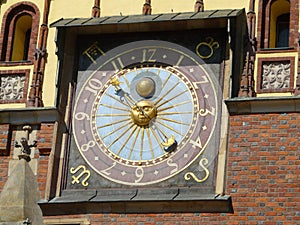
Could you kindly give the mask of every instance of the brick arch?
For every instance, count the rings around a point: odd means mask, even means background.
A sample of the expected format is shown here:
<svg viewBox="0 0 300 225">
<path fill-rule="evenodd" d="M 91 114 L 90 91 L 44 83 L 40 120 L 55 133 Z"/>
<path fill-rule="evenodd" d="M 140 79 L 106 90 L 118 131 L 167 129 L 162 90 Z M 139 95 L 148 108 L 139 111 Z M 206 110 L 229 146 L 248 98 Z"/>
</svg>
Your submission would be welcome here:
<svg viewBox="0 0 300 225">
<path fill-rule="evenodd" d="M 265 1 L 261 0 L 259 1 L 258 22 L 258 28 L 257 32 L 258 36 L 258 47 L 259 49 L 264 48 L 268 48 L 269 44 L 270 28 L 270 24 L 271 7 L 273 3 L 278 0 L 271 0 Z M 290 26 L 289 47 L 297 48 L 298 37 L 299 17 L 299 9 L 298 11 L 299 5 L 299 1 L 297 0 L 288 0 L 290 3 Z"/>
<path fill-rule="evenodd" d="M 24 1 L 15 4 L 10 7 L 5 13 L 3 17 L 3 20 L 0 37 L 0 61 L 10 61 L 12 53 L 12 47 L 15 26 L 17 19 L 23 15 L 27 15 L 31 16 L 32 20 L 32 26 L 29 45 L 28 58 L 29 62 L 34 60 L 34 53 L 36 46 L 37 42 L 39 22 L 40 18 L 40 14 L 39 10 L 37 6 L 31 2 Z"/>
</svg>

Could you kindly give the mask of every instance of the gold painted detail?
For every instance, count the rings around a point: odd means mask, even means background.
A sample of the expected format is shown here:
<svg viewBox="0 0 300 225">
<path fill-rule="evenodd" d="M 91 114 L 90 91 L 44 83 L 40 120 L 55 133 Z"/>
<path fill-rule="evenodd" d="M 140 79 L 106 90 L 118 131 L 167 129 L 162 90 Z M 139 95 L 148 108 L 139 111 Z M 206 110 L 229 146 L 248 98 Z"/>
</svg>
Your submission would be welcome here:
<svg viewBox="0 0 300 225">
<path fill-rule="evenodd" d="M 175 143 L 176 142 L 174 134 L 173 136 L 172 134 L 170 138 L 165 138 L 168 139 L 164 142 L 162 142 L 162 145 L 165 147 L 169 147 Z"/>
<path fill-rule="evenodd" d="M 110 80 L 110 84 L 114 86 L 116 91 L 119 91 L 121 89 L 120 86 L 120 84 L 123 82 L 120 82 L 118 77 L 116 75 L 115 77 L 111 77 Z"/>
<path fill-rule="evenodd" d="M 131 116 L 132 120 L 136 125 L 143 126 L 149 126 L 151 119 L 155 118 L 157 114 L 157 110 L 155 106 L 152 102 L 145 100 L 141 100 L 143 101 L 140 101 L 133 106 L 131 110 Z"/>
<path fill-rule="evenodd" d="M 187 172 L 184 176 L 185 180 L 190 180 L 192 177 L 197 183 L 201 183 L 207 180 L 209 176 L 209 171 L 205 166 L 209 165 L 208 164 L 208 160 L 206 158 L 202 158 L 199 162 L 199 166 L 205 171 L 205 175 L 204 178 L 200 179 L 192 172 Z"/>
<path fill-rule="evenodd" d="M 208 37 L 206 38 L 207 42 L 200 42 L 196 47 L 196 52 L 199 57 L 203 59 L 209 59 L 214 53 L 214 48 L 216 48 L 216 49 L 220 47 L 219 43 L 216 41 L 211 37 Z M 207 47 L 209 51 L 205 54 L 199 52 L 201 52 L 201 49 L 205 49 L 206 51 Z"/>
<path fill-rule="evenodd" d="M 98 42 L 94 42 L 91 46 L 86 49 L 82 54 L 87 56 L 94 64 L 97 64 L 96 61 L 97 58 L 102 55 L 105 55 L 105 52 L 98 46 Z"/>
<path fill-rule="evenodd" d="M 72 184 L 74 185 L 76 183 L 80 183 L 80 180 L 79 179 L 85 175 L 86 176 L 82 179 L 81 184 L 86 187 L 90 184 L 86 181 L 89 179 L 90 175 L 90 171 L 86 169 L 87 168 L 83 165 L 79 165 L 76 169 L 73 167 L 70 168 L 70 170 L 71 174 L 75 174 L 80 170 L 82 170 L 77 176 L 73 175 L 72 178 Z"/>
<path fill-rule="evenodd" d="M 136 90 L 138 94 L 142 97 L 147 98 L 152 97 L 155 91 L 155 83 L 152 79 L 148 77 L 144 77 L 139 80 L 136 86 Z"/>
</svg>

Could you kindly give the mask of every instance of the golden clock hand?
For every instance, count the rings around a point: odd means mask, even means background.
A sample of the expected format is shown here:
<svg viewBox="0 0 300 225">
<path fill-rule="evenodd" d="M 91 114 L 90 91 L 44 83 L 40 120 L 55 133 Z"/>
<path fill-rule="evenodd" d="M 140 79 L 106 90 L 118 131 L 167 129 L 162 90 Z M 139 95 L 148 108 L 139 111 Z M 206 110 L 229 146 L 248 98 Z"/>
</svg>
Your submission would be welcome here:
<svg viewBox="0 0 300 225">
<path fill-rule="evenodd" d="M 164 146 L 164 150 L 167 152 L 170 152 L 176 149 L 177 145 L 177 140 L 176 142 L 175 138 L 173 134 L 170 138 L 167 138 L 166 142 L 164 142 L 160 143 Z"/>
<path fill-rule="evenodd" d="M 165 152 L 171 152 L 175 150 L 177 146 L 177 141 L 175 140 L 175 136 L 172 134 L 170 138 L 160 129 L 159 128 L 153 121 L 152 124 L 155 129 L 158 134 L 158 135 L 162 140 L 161 145 L 162 145 Z"/>
<path fill-rule="evenodd" d="M 110 84 L 112 84 L 115 88 L 116 92 L 117 91 L 121 89 L 119 85 L 123 82 L 121 82 L 119 81 L 118 76 L 113 76 L 115 77 L 111 77 L 110 80 Z"/>
<path fill-rule="evenodd" d="M 116 95 L 120 96 L 120 98 L 124 97 L 126 101 L 128 106 L 130 106 L 130 103 L 134 105 L 135 103 L 131 98 L 128 93 L 123 90 L 120 86 L 121 83 L 124 83 L 122 82 L 120 82 L 118 76 L 115 76 L 110 78 L 110 84 L 114 86 L 115 88 Z"/>
</svg>

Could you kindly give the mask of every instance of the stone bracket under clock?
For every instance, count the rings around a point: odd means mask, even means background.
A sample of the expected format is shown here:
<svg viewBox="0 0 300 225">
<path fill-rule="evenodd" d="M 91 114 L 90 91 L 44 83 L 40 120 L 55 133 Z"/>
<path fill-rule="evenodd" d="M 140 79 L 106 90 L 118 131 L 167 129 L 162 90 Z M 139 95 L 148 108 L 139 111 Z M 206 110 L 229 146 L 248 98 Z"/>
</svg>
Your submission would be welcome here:
<svg viewBox="0 0 300 225">
<path fill-rule="evenodd" d="M 187 188 L 178 189 L 174 188 L 170 189 L 166 188 L 167 189 L 111 189 L 101 190 L 63 191 L 61 196 L 48 201 L 40 201 L 39 204 L 43 211 L 45 216 L 69 214 L 70 213 L 81 214 L 87 211 L 91 213 L 97 212 L 116 213 L 144 213 L 183 212 L 204 212 L 216 213 L 220 212 L 233 213 L 232 202 L 230 195 L 201 194 L 197 194 L 197 189 Z M 72 207 L 68 206 L 72 203 Z"/>
</svg>

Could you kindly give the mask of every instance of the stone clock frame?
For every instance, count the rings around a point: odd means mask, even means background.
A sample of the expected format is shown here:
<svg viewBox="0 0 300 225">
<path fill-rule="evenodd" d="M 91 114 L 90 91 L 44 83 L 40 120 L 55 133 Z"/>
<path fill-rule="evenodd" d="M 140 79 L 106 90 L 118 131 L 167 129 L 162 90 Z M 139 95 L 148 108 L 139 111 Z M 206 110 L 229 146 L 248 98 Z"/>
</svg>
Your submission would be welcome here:
<svg viewBox="0 0 300 225">
<path fill-rule="evenodd" d="M 106 212 L 127 212 L 134 213 L 157 212 L 232 212 L 231 197 L 224 193 L 227 143 L 228 115 L 224 100 L 231 97 L 231 93 L 235 93 L 238 88 L 237 84 L 240 77 L 243 43 L 237 40 L 243 40 L 241 35 L 245 34 L 245 15 L 243 10 L 235 10 L 217 14 L 190 13 L 143 16 L 114 17 L 86 19 L 67 19 L 58 21 L 51 26 L 58 27 L 57 39 L 59 64 L 58 79 L 59 84 L 58 95 L 58 107 L 65 112 L 64 118 L 60 123 L 69 132 L 57 135 L 63 135 L 63 143 L 61 148 L 56 150 L 62 157 L 60 166 L 56 172 L 58 177 L 56 187 L 51 189 L 50 198 L 39 203 L 45 215 L 51 215 L 65 213 L 84 213 Z M 107 179 L 110 173 L 118 172 L 112 170 L 114 163 L 109 167 L 100 170 L 95 167 L 84 153 L 87 147 L 93 149 L 96 142 L 91 143 L 87 140 L 82 141 L 76 127 L 80 127 L 78 121 L 85 121 L 87 128 L 91 114 L 83 109 L 76 109 L 89 97 L 84 97 L 82 89 L 91 88 L 101 100 L 101 90 L 104 94 L 108 88 L 119 88 L 119 83 L 114 85 L 107 79 L 93 77 L 94 71 L 106 72 L 110 78 L 116 78 L 121 79 L 124 73 L 147 67 L 154 71 L 166 69 L 171 65 L 175 70 L 184 71 L 184 66 L 180 68 L 181 59 L 184 62 L 183 51 L 194 57 L 196 67 L 201 68 L 205 75 L 195 75 L 196 80 L 189 80 L 189 88 L 195 90 L 200 88 L 196 85 L 203 85 L 203 80 L 213 80 L 212 84 L 216 90 L 214 97 L 217 111 L 213 112 L 207 109 L 202 114 L 216 115 L 215 133 L 202 145 L 201 140 L 188 138 L 187 142 L 195 144 L 188 149 L 199 146 L 203 149 L 204 154 L 202 158 L 197 154 L 174 175 L 165 177 L 152 183 L 146 179 L 141 185 L 136 180 L 143 181 L 144 177 L 139 175 L 146 170 L 150 162 L 133 162 L 135 177 L 129 181 L 119 182 L 119 178 Z M 168 53 L 156 54 L 153 47 L 146 45 L 151 42 L 159 43 L 166 47 L 180 46 L 177 63 L 161 60 L 159 66 L 152 60 L 156 57 L 165 57 Z M 141 59 L 132 63 L 125 63 L 120 50 L 122 46 L 128 46 L 123 52 L 130 51 L 136 43 L 141 47 L 144 42 L 146 47 L 141 49 Z M 178 166 L 175 155 L 180 154 L 175 151 L 171 154 L 163 156 L 160 160 L 170 166 Z M 111 152 L 109 157 L 122 165 L 128 163 Z M 99 69 L 108 56 L 111 68 Z M 93 78 L 101 80 L 101 89 L 97 82 L 88 84 Z M 100 147 L 97 151 L 107 152 L 104 148 Z M 117 55 L 109 55 L 117 49 Z M 153 170 L 157 173 L 165 167 Z M 100 158 L 95 154 L 92 160 Z M 200 100 L 204 104 L 204 94 Z M 136 124 L 142 128 L 146 124 Z M 180 157 L 188 157 L 188 152 Z M 126 174 L 125 169 L 118 171 Z M 145 63 L 140 63 L 143 59 L 147 59 Z M 212 104 L 212 99 L 206 102 Z M 204 110 L 198 106 L 198 111 Z M 73 207 L 66 207 L 71 203 Z M 208 128 L 203 125 L 203 130 Z M 86 134 L 85 128 L 82 135 Z"/>
</svg>

